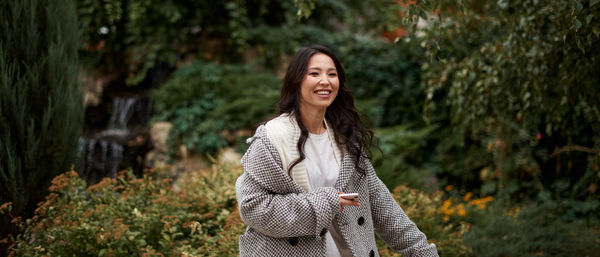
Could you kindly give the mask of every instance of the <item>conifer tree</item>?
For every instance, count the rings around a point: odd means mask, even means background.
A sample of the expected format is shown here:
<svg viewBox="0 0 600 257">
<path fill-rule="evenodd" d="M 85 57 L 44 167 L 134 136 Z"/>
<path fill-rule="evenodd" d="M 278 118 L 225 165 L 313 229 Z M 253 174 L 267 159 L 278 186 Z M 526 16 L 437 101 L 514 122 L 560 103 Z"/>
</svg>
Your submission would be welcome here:
<svg viewBox="0 0 600 257">
<path fill-rule="evenodd" d="M 83 123 L 83 110 L 81 89 L 78 85 L 78 48 L 80 34 L 74 1 L 68 0 L 5 0 L 0 2 L 0 81 L 0 203 L 13 202 L 12 215 L 31 216 L 37 203 L 42 200 L 53 177 L 70 169 L 76 158 L 78 139 Z M 6 216 L 0 223 L 1 231 L 6 229 Z"/>
</svg>

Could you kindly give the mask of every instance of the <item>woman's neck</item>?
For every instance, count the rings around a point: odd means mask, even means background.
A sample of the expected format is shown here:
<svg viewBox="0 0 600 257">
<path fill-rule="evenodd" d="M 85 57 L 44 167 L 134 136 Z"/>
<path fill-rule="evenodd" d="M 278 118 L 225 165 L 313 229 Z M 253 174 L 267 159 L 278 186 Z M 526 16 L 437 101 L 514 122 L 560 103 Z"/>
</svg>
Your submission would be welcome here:
<svg viewBox="0 0 600 257">
<path fill-rule="evenodd" d="M 325 132 L 326 128 L 324 122 L 326 108 L 320 109 L 300 108 L 300 116 L 303 124 L 311 134 L 321 134 Z"/>
</svg>

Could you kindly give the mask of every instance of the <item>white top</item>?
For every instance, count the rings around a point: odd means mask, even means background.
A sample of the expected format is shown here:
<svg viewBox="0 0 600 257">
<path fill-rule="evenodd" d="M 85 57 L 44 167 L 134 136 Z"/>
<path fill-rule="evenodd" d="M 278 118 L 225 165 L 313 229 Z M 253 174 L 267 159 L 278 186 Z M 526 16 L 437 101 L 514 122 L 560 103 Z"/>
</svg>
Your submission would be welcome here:
<svg viewBox="0 0 600 257">
<path fill-rule="evenodd" d="M 334 187 L 339 174 L 339 168 L 327 131 L 326 131 L 320 135 L 311 133 L 310 132 L 305 144 L 304 149 L 306 160 L 306 166 L 311 188 L 326 187 Z"/>
<path fill-rule="evenodd" d="M 265 125 L 266 133 L 269 139 L 278 152 L 281 160 L 283 170 L 288 172 L 294 181 L 307 192 L 311 191 L 307 172 L 304 161 L 297 163 L 289 172 L 288 169 L 292 162 L 300 157 L 297 147 L 297 143 L 299 140 L 301 134 L 301 130 L 293 115 L 285 113 L 269 121 Z M 333 150 L 339 167 L 341 167 L 341 162 L 344 155 L 344 145 L 339 146 L 334 143 Z M 331 142 L 335 142 L 332 138 L 335 133 L 326 119 L 325 123 Z"/>
<path fill-rule="evenodd" d="M 330 139 L 326 130 L 324 134 L 314 134 L 310 133 L 306 141 L 304 148 L 306 164 L 306 168 L 308 175 L 311 190 L 321 187 L 334 187 L 339 174 L 339 168 Z M 327 232 L 325 236 L 326 238 L 326 249 L 328 257 L 341 257 L 340 251 L 330 232 Z M 329 226 L 329 231 L 333 231 L 333 226 Z"/>
</svg>

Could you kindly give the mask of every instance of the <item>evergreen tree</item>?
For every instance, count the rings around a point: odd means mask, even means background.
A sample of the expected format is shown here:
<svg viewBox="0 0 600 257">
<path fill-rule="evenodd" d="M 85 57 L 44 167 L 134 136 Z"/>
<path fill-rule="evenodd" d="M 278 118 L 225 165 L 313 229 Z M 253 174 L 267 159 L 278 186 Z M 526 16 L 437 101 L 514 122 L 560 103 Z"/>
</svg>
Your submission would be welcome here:
<svg viewBox="0 0 600 257">
<path fill-rule="evenodd" d="M 82 94 L 78 84 L 78 48 L 80 34 L 74 2 L 70 0 L 6 0 L 0 2 L 0 73 L 0 203 L 13 202 L 12 215 L 30 216 L 35 208 L 37 203 L 42 200 L 53 177 L 68 170 L 75 160 L 79 135 L 82 128 L 83 118 Z M 0 221 L 1 233 L 6 234 L 8 218 L 4 216 Z"/>
</svg>

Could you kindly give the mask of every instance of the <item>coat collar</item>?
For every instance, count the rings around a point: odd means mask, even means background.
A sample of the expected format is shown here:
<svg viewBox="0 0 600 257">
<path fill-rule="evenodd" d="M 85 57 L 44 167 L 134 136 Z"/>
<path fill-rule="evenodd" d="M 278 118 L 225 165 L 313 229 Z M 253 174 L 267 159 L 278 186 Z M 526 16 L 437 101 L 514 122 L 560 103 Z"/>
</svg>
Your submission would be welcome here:
<svg viewBox="0 0 600 257">
<path fill-rule="evenodd" d="M 325 119 L 325 123 L 329 138 L 332 144 L 337 164 L 340 169 L 338 179 L 336 182 L 336 188 L 339 190 L 344 188 L 347 183 L 354 168 L 352 165 L 351 157 L 344 153 L 344 146 L 339 146 L 336 142 L 334 137 L 335 133 L 329 121 Z M 289 114 L 282 114 L 281 117 L 286 117 L 289 119 L 282 119 L 289 122 L 290 133 L 292 132 L 290 143 L 287 144 L 288 152 L 291 153 L 291 161 L 295 160 L 300 157 L 296 146 L 301 134 L 301 130 L 292 112 Z M 294 166 L 290 172 L 292 179 L 307 192 L 311 191 L 309 183 L 308 174 L 304 159 L 303 161 Z"/>
</svg>

